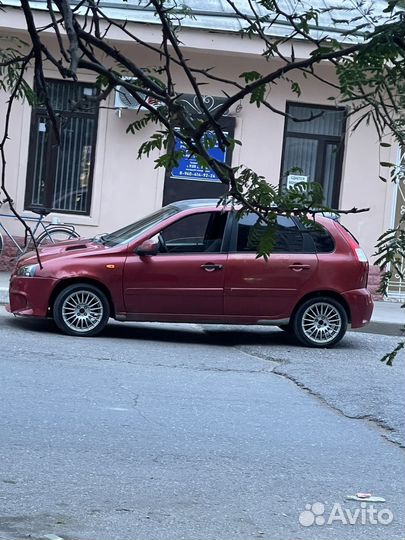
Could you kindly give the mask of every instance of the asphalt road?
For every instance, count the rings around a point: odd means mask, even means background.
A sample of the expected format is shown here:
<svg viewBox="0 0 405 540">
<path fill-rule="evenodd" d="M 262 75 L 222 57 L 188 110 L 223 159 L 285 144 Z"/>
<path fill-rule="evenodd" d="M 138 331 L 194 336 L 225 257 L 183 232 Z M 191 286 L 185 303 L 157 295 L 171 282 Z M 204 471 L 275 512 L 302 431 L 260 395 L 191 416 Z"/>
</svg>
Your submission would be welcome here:
<svg viewBox="0 0 405 540">
<path fill-rule="evenodd" d="M 352 332 L 335 350 L 315 351 L 299 347 L 283 332 L 262 328 L 198 327 L 190 325 L 111 324 L 102 336 L 88 340 L 59 335 L 51 323 L 19 320 L 0 312 L 1 427 L 0 436 L 0 539 L 63 537 L 87 540 L 260 539 L 379 539 L 384 540 L 404 538 L 404 467 L 403 452 L 404 359 L 390 368 L 377 361 L 383 352 L 395 345 L 397 339 Z M 339 503 L 344 512 L 362 508 L 359 502 L 345 501 L 346 496 L 363 490 L 387 499 L 377 507 L 393 513 L 391 524 L 345 523 L 341 520 L 304 527 L 298 518 L 306 504 L 323 503 L 327 522 L 333 505 Z"/>
</svg>

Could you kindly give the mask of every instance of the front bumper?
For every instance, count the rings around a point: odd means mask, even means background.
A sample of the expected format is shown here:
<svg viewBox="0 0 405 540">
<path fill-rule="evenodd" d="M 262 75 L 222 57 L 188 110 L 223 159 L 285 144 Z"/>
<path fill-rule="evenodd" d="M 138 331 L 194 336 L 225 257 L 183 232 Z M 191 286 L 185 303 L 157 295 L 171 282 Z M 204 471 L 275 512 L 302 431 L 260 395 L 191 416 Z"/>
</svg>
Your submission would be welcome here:
<svg viewBox="0 0 405 540">
<path fill-rule="evenodd" d="M 32 317 L 46 317 L 48 314 L 48 309 L 50 297 L 56 283 L 56 280 L 48 278 L 32 277 L 12 276 L 10 281 L 9 294 L 9 305 L 5 307 L 8 311 L 16 315 Z"/>
<path fill-rule="evenodd" d="M 370 293 L 368 289 L 355 289 L 357 290 L 348 291 L 342 294 L 348 305 L 350 310 L 351 328 L 357 328 L 362 327 L 366 325 L 370 322 L 373 311 L 374 304 Z"/>
</svg>

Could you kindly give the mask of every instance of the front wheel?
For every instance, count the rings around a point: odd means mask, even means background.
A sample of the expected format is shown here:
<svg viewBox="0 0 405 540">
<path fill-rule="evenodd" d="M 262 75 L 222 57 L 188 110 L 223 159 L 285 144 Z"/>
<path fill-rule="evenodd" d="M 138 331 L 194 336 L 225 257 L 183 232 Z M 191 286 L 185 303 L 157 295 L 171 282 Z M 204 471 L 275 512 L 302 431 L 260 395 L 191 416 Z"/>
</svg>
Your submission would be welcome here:
<svg viewBox="0 0 405 540">
<path fill-rule="evenodd" d="M 307 300 L 299 307 L 294 317 L 293 326 L 294 332 L 299 341 L 306 346 L 315 347 L 329 347 L 339 342 L 346 333 L 348 320 L 346 312 L 342 304 L 332 298 L 324 297 L 318 297 Z"/>
<path fill-rule="evenodd" d="M 93 285 L 77 283 L 69 286 L 62 290 L 57 296 L 53 306 L 53 315 L 55 322 L 59 329 L 68 334 L 76 336 L 88 337 L 96 335 L 103 330 L 108 321 L 110 313 L 109 303 L 104 293 L 99 289 Z"/>
<path fill-rule="evenodd" d="M 40 247 L 70 240 L 81 237 L 74 229 L 67 227 L 52 227 L 47 227 L 45 231 L 36 239 L 37 246 Z"/>
</svg>

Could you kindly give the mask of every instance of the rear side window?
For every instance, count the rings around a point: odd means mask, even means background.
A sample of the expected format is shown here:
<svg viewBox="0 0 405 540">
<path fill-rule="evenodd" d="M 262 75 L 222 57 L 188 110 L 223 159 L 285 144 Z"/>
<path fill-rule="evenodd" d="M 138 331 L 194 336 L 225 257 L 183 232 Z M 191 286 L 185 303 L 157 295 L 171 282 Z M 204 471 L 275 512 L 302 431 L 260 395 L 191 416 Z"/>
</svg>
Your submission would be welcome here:
<svg viewBox="0 0 405 540">
<path fill-rule="evenodd" d="M 320 226 L 320 228 L 315 230 L 309 231 L 309 233 L 314 243 L 316 252 L 319 253 L 328 253 L 333 252 L 335 248 L 335 244 L 333 238 L 327 230 Z"/>
<path fill-rule="evenodd" d="M 275 244 L 272 253 L 302 253 L 304 250 L 304 241 L 302 232 L 298 228 L 295 223 L 291 218 L 284 216 L 277 216 L 277 225 L 275 233 Z M 238 221 L 237 238 L 236 246 L 238 252 L 257 252 L 260 241 L 268 226 L 255 214 L 249 214 L 244 216 Z"/>
<path fill-rule="evenodd" d="M 335 248 L 335 244 L 334 240 L 332 236 L 327 229 L 320 224 L 311 220 L 299 220 L 299 225 L 301 229 L 305 235 L 308 239 L 311 251 L 317 253 L 328 253 L 333 252 Z"/>
</svg>

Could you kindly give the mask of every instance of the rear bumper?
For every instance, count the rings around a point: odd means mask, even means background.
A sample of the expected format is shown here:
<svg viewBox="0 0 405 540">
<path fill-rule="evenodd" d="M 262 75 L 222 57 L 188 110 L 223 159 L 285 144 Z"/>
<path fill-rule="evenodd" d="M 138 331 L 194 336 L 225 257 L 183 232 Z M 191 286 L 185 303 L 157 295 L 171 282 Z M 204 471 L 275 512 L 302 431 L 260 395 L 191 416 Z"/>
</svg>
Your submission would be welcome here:
<svg viewBox="0 0 405 540">
<path fill-rule="evenodd" d="M 358 328 L 366 325 L 370 322 L 373 311 L 374 304 L 370 292 L 366 289 L 355 289 L 357 290 L 348 291 L 342 294 L 348 305 L 350 310 L 351 326 L 353 328 Z"/>
<path fill-rule="evenodd" d="M 10 281 L 9 296 L 10 303 L 6 308 L 8 311 L 16 315 L 31 317 L 46 317 L 48 313 L 49 300 L 53 289 L 57 281 L 49 278 L 32 277 L 34 278 L 27 277 L 13 276 Z"/>
</svg>

